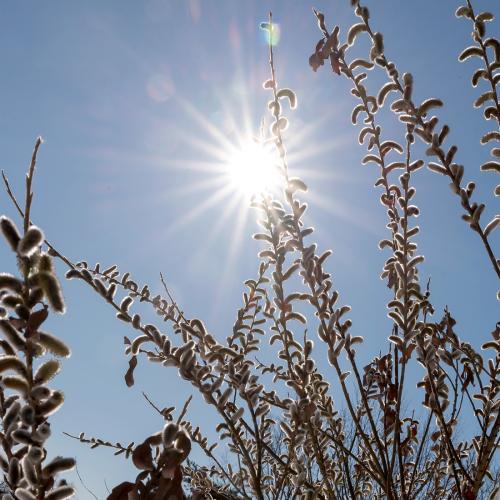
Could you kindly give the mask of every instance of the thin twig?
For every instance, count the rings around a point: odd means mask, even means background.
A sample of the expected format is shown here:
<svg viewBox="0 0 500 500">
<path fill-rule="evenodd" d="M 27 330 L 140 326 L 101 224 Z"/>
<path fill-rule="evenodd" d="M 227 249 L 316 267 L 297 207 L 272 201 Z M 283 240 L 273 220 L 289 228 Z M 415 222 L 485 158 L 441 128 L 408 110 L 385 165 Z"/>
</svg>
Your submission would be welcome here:
<svg viewBox="0 0 500 500">
<path fill-rule="evenodd" d="M 11 188 L 7 177 L 4 171 L 2 169 L 2 176 L 6 189 L 8 195 L 11 200 L 22 218 L 24 219 L 24 213 L 19 204 Z M 53 255 L 57 257 L 63 261 L 67 265 L 71 268 L 75 270 L 75 265 L 67 258 L 57 250 L 55 248 L 46 238 L 44 242 L 47 246 Z M 31 219 L 28 223 L 32 224 Z"/>
<path fill-rule="evenodd" d="M 162 412 L 150 399 L 144 391 L 142 391 L 142 394 L 143 396 L 146 400 L 160 415 L 164 416 Z"/>
<path fill-rule="evenodd" d="M 176 309 L 179 315 L 183 321 L 186 321 L 186 319 L 183 314 L 183 313 L 179 308 L 177 304 L 174 300 L 167 286 L 166 282 L 162 273 L 160 271 L 160 276 L 161 282 L 167 295 L 175 309 Z"/>
<path fill-rule="evenodd" d="M 193 397 L 191 394 L 184 404 L 183 408 L 177 420 L 177 424 L 179 425 L 186 414 L 190 403 Z"/>
<path fill-rule="evenodd" d="M 96 500 L 98 500 L 98 498 L 87 486 L 83 480 L 79 472 L 78 465 L 76 465 L 76 472 L 79 479 L 81 483 L 87 492 L 91 494 Z"/>
</svg>

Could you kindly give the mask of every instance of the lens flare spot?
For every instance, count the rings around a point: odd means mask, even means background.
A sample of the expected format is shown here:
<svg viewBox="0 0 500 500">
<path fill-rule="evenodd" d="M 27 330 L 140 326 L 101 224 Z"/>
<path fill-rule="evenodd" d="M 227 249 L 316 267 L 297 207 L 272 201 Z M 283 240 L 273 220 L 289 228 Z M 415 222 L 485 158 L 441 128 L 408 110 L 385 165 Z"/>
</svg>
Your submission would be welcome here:
<svg viewBox="0 0 500 500">
<path fill-rule="evenodd" d="M 262 31 L 264 38 L 266 44 L 270 45 L 275 46 L 279 43 L 281 36 L 281 29 L 279 24 L 273 22 L 271 25 L 268 23 L 262 23 L 261 25 Z"/>
<path fill-rule="evenodd" d="M 174 95 L 175 91 L 174 83 L 168 75 L 164 74 L 154 74 L 149 80 L 147 84 L 147 93 L 151 99 L 157 102 L 164 102 L 171 98 Z"/>
</svg>

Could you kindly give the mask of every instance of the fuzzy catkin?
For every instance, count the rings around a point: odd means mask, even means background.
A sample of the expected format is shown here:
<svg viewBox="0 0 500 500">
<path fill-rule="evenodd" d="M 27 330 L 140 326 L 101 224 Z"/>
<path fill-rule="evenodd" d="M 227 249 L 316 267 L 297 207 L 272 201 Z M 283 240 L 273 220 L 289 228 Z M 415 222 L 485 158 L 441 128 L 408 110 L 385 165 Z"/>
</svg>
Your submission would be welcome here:
<svg viewBox="0 0 500 500">
<path fill-rule="evenodd" d="M 70 457 L 64 457 L 58 456 L 53 459 L 48 465 L 43 468 L 42 472 L 42 476 L 46 479 L 59 473 L 65 471 L 73 469 L 75 467 L 76 463 L 75 459 Z"/>
<path fill-rule="evenodd" d="M 0 219 L 0 228 L 7 242 L 13 251 L 16 253 L 19 242 L 21 238 L 15 224 L 8 218 L 3 215 Z"/>
<path fill-rule="evenodd" d="M 37 279 L 38 283 L 43 291 L 49 303 L 54 310 L 59 313 L 65 313 L 65 305 L 63 297 L 61 288 L 58 280 L 52 273 L 46 271 L 37 273 Z"/>
<path fill-rule="evenodd" d="M 70 486 L 63 485 L 53 490 L 47 495 L 45 497 L 46 500 L 63 500 L 67 498 L 71 497 L 75 494 L 75 490 Z"/>
<path fill-rule="evenodd" d="M 24 488 L 17 488 L 15 492 L 16 497 L 20 500 L 36 500 L 36 498 L 34 494 L 33 494 L 28 490 Z"/>
<path fill-rule="evenodd" d="M 56 337 L 48 333 L 44 332 L 39 332 L 38 337 L 35 341 L 53 354 L 60 357 L 69 357 L 71 353 L 69 348 L 63 341 Z"/>
<path fill-rule="evenodd" d="M 19 254 L 23 257 L 28 257 L 34 253 L 43 242 L 44 238 L 43 232 L 39 228 L 35 226 L 31 226 L 26 232 L 19 242 L 17 246 L 17 250 Z"/>
</svg>

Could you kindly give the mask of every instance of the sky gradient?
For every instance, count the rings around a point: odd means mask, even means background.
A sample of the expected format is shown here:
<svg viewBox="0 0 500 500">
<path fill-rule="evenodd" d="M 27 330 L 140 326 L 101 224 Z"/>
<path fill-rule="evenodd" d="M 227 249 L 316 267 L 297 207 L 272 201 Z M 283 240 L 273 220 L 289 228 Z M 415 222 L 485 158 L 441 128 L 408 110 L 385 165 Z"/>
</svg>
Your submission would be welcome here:
<svg viewBox="0 0 500 500">
<path fill-rule="evenodd" d="M 159 293 L 159 271 L 163 272 L 174 295 L 189 317 L 199 317 L 221 341 L 230 333 L 241 298 L 243 280 L 256 276 L 259 244 L 250 237 L 256 231 L 255 214 L 228 188 L 221 170 L 229 149 L 258 131 L 270 95 L 261 86 L 269 76 L 267 44 L 259 26 L 271 8 L 281 33 L 275 51 L 278 83 L 297 92 L 298 109 L 287 113 L 291 125 L 286 135 L 292 174 L 298 173 L 309 184 L 307 222 L 316 228 L 315 238 L 321 250 L 334 249 L 329 268 L 344 303 L 352 305 L 353 334 L 365 336 L 361 360 L 377 355 L 389 333 L 385 305 L 390 293 L 378 276 L 388 254 L 378 251 L 378 241 L 386 237 L 386 215 L 373 184 L 379 175 L 375 166 L 360 166 L 365 149 L 357 144 L 358 127 L 351 126 L 350 114 L 355 102 L 347 82 L 326 67 L 314 74 L 307 61 L 320 37 L 311 8 L 324 10 L 328 25 L 340 23 L 342 36 L 355 19 L 346 0 L 325 2 L 198 0 L 20 1 L 4 0 L 0 8 L 0 96 L 0 163 L 19 196 L 36 136 L 44 136 L 34 186 L 33 218 L 56 248 L 71 259 L 115 265 Z M 67 341 L 74 353 L 52 385 L 66 391 L 66 403 L 53 420 L 54 435 L 49 443 L 50 453 L 76 456 L 82 479 L 100 499 L 121 480 L 133 480 L 135 469 L 105 448 L 92 451 L 60 434 L 64 430 L 122 442 L 141 441 L 163 424 L 141 395 L 142 389 L 160 406 L 181 405 L 191 389 L 174 371 L 139 363 L 135 387 L 128 390 L 123 380 L 128 360 L 123 354 L 123 335 L 133 335 L 127 326 L 115 320 L 113 310 L 80 281 L 63 282 L 68 312 L 63 318 L 52 315 L 48 329 Z M 433 96 L 445 99 L 440 121 L 451 125 L 450 141 L 459 145 L 458 161 L 466 166 L 465 179 L 477 182 L 476 199 L 486 202 L 485 222 L 498 212 L 498 200 L 493 197 L 494 174 L 479 173 L 479 165 L 488 158 L 488 150 L 479 146 L 479 137 L 491 128 L 471 105 L 480 92 L 469 85 L 476 62 L 459 63 L 456 56 L 470 43 L 470 24 L 453 16 L 459 2 L 423 0 L 413 9 L 407 1 L 369 2 L 375 29 L 384 33 L 387 56 L 403 71 L 414 73 L 416 101 Z M 479 349 L 500 317 L 495 297 L 498 283 L 478 237 L 460 218 L 461 210 L 445 179 L 423 169 L 415 177 L 416 201 L 421 209 L 419 247 L 427 260 L 421 267 L 422 283 L 431 277 L 433 302 L 439 312 L 447 305 L 458 322 L 457 332 Z M 379 117 L 385 137 L 402 141 L 400 127 L 384 108 Z M 214 420 L 209 411 L 196 398 L 189 414 L 196 425 Z M 1 272 L 16 269 L 12 253 L 0 245 Z M 5 192 L 0 193 L 0 213 L 16 217 Z M 79 499 L 92 498 L 72 473 Z M 362 40 L 351 55 L 366 56 L 368 44 Z M 372 90 L 385 79 L 381 71 L 373 75 Z M 487 28 L 498 35 L 500 26 L 498 19 Z M 499 253 L 499 230 L 491 239 Z M 476 1 L 478 9 L 492 2 Z M 205 432 L 213 437 L 211 423 Z"/>
</svg>

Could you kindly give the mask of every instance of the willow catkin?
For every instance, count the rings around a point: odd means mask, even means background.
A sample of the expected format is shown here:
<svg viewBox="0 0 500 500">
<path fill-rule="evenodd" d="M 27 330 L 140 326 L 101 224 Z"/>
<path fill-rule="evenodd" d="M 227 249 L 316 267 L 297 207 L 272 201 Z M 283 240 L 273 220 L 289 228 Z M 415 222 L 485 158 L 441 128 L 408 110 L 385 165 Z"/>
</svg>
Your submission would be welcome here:
<svg viewBox="0 0 500 500">
<path fill-rule="evenodd" d="M 30 460 L 36 464 L 40 462 L 44 456 L 44 452 L 42 448 L 38 446 L 30 446 L 28 453 L 26 456 L 29 457 Z"/>
<path fill-rule="evenodd" d="M 63 313 L 65 312 L 65 305 L 60 284 L 56 277 L 52 273 L 48 272 L 39 272 L 36 276 L 39 285 L 43 291 L 48 301 L 51 306 L 56 312 Z"/>
<path fill-rule="evenodd" d="M 24 363 L 17 356 L 13 355 L 0 356 L 0 373 L 9 370 L 15 371 L 21 375 L 26 376 L 26 367 Z"/>
<path fill-rule="evenodd" d="M 63 341 L 56 337 L 48 333 L 44 332 L 38 332 L 38 338 L 35 339 L 35 341 L 53 354 L 60 357 L 69 357 L 71 353 L 69 348 Z"/>
<path fill-rule="evenodd" d="M 28 298 L 26 301 L 26 306 L 30 308 L 32 308 L 37 304 L 43 300 L 43 298 L 44 294 L 42 289 L 38 287 L 33 287 L 30 291 Z"/>
<path fill-rule="evenodd" d="M 3 334 L 7 341 L 14 346 L 17 350 L 23 350 L 25 346 L 25 342 L 23 338 L 21 333 L 11 324 L 9 320 L 2 319 L 0 322 L 0 330 Z"/>
<path fill-rule="evenodd" d="M 4 431 L 7 431 L 8 429 L 11 425 L 17 418 L 19 414 L 21 407 L 20 403 L 16 400 L 15 402 L 11 404 L 9 408 L 5 414 L 3 420 L 3 425 Z"/>
<path fill-rule="evenodd" d="M 28 490 L 24 488 L 16 488 L 15 493 L 16 497 L 20 500 L 36 500 L 36 498 L 34 494 L 33 494 Z"/>
<path fill-rule="evenodd" d="M 53 459 L 48 465 L 43 468 L 42 473 L 43 478 L 47 479 L 61 472 L 73 469 L 75 467 L 76 463 L 75 459 L 70 457 L 64 457 L 58 456 Z"/>
<path fill-rule="evenodd" d="M 15 224 L 8 218 L 3 215 L 0 219 L 0 229 L 10 247 L 15 253 L 16 251 L 21 238 Z"/>
<path fill-rule="evenodd" d="M 45 496 L 45 500 L 63 500 L 67 498 L 71 497 L 75 494 L 75 490 L 70 486 L 65 485 L 59 487 L 55 489 L 47 495 Z"/>
<path fill-rule="evenodd" d="M 53 359 L 47 361 L 40 366 L 37 371 L 34 377 L 34 384 L 43 384 L 47 382 L 53 378 L 60 370 L 61 366 L 60 361 Z"/>
<path fill-rule="evenodd" d="M 37 430 L 34 435 L 34 439 L 41 443 L 45 442 L 50 436 L 51 434 L 51 430 L 50 425 L 47 421 L 38 427 Z"/>
<path fill-rule="evenodd" d="M 29 387 L 27 381 L 23 378 L 15 376 L 8 376 L 2 378 L 0 382 L 1 387 L 14 390 L 23 394 L 27 394 Z"/>
<path fill-rule="evenodd" d="M 13 486 L 17 485 L 18 482 L 21 476 L 21 470 L 19 460 L 19 459 L 15 456 L 11 458 L 9 463 L 8 478 L 10 485 Z"/>
<path fill-rule="evenodd" d="M 35 226 L 31 226 L 26 232 L 19 242 L 17 246 L 17 250 L 19 254 L 23 257 L 28 257 L 34 253 L 43 242 L 44 238 L 43 232 L 39 228 Z"/>
<path fill-rule="evenodd" d="M 53 413 L 63 404 L 64 400 L 64 394 L 60 391 L 54 391 L 48 399 L 39 405 L 38 409 L 39 413 L 46 417 Z M 40 431 L 40 428 L 37 430 Z"/>
<path fill-rule="evenodd" d="M 11 437 L 18 443 L 29 445 L 34 444 L 31 434 L 31 431 L 28 430 L 23 428 L 19 428 L 12 432 Z"/>
<path fill-rule="evenodd" d="M 172 443 L 177 433 L 179 428 L 177 424 L 173 422 L 168 422 L 170 423 L 166 424 L 163 430 L 162 434 L 162 438 L 164 446 L 167 447 L 171 446 Z"/>
<path fill-rule="evenodd" d="M 30 395 L 36 401 L 40 401 L 49 397 L 51 393 L 51 390 L 46 386 L 39 386 L 34 388 L 33 388 Z"/>
<path fill-rule="evenodd" d="M 6 273 L 0 273 L 0 289 L 5 289 L 10 290 L 16 292 L 21 292 L 22 288 L 22 282 L 14 276 L 10 274 Z"/>
<path fill-rule="evenodd" d="M 48 272 L 53 274 L 55 271 L 52 258 L 47 254 L 45 253 L 40 256 L 40 257 L 38 261 L 38 270 L 41 272 Z"/>
<path fill-rule="evenodd" d="M 33 407 L 29 405 L 25 405 L 21 410 L 20 412 L 20 416 L 23 423 L 29 426 L 31 426 L 35 424 L 35 419 L 36 415 L 35 411 Z"/>
</svg>

